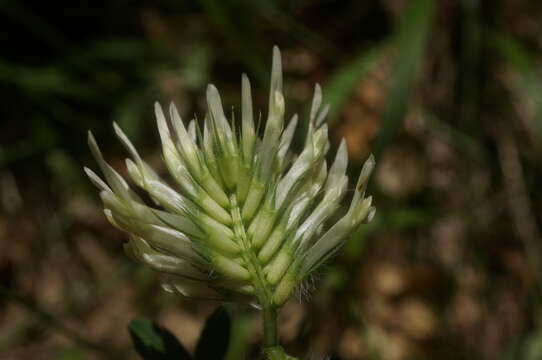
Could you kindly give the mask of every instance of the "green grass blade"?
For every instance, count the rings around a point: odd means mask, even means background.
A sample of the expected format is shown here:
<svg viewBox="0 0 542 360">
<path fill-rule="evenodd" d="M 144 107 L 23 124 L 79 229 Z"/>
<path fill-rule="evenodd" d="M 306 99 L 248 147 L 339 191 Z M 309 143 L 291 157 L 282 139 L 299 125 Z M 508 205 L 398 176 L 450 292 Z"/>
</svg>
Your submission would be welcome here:
<svg viewBox="0 0 542 360">
<path fill-rule="evenodd" d="M 400 21 L 394 37 L 394 53 L 395 61 L 392 69 L 390 85 L 387 95 L 387 101 L 382 118 L 382 125 L 374 146 L 374 151 L 377 157 L 381 152 L 396 136 L 400 128 L 400 123 L 406 111 L 410 93 L 414 87 L 417 77 L 420 65 L 423 59 L 434 12 L 434 2 L 430 0 L 412 0 L 408 5 Z"/>
<path fill-rule="evenodd" d="M 258 55 L 257 48 L 253 45 L 256 43 L 251 37 L 253 31 L 246 31 L 240 28 L 234 20 L 236 16 L 242 16 L 238 14 L 233 15 L 226 6 L 226 3 L 218 0 L 198 0 L 206 12 L 214 26 L 225 38 L 229 46 L 237 56 L 251 71 L 253 75 L 262 84 L 266 83 L 267 75 L 267 67 Z"/>
<path fill-rule="evenodd" d="M 495 48 L 498 53 L 510 67 L 519 76 L 519 81 L 517 85 L 517 90 L 520 94 L 520 99 L 525 100 L 528 108 L 532 116 L 532 129 L 540 140 L 542 137 L 542 73 L 536 63 L 536 57 L 532 54 L 517 40 L 507 35 L 495 33 L 490 33 L 488 36 L 490 45 Z"/>
<path fill-rule="evenodd" d="M 356 86 L 364 76 L 368 74 L 384 53 L 388 47 L 388 43 L 384 42 L 375 46 L 369 50 L 365 50 L 351 62 L 344 65 L 337 70 L 330 78 L 328 82 L 324 87 L 325 101 L 331 105 L 328 124 L 332 124 L 337 118 L 340 111 L 350 96 Z"/>
</svg>

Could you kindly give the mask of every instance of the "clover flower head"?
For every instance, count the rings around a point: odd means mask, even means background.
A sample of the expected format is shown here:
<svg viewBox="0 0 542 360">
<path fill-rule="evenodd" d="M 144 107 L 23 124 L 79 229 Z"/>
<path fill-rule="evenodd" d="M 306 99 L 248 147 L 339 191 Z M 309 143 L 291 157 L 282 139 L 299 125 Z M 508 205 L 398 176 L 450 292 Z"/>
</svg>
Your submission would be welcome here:
<svg viewBox="0 0 542 360">
<path fill-rule="evenodd" d="M 207 87 L 207 112 L 202 125 L 194 118 L 186 127 L 172 102 L 167 117 L 159 104 L 155 105 L 156 120 L 161 142 L 164 161 L 174 185 L 165 181 L 145 162 L 120 128 L 114 123 L 114 130 L 130 155 L 126 165 L 130 179 L 148 194 L 151 201 L 145 202 L 103 157 L 92 134 L 88 136 L 89 146 L 103 173 L 105 181 L 87 167 L 86 173 L 99 190 L 109 222 L 130 236 L 124 250 L 131 257 L 160 273 L 164 289 L 191 297 L 247 301 L 262 305 L 281 306 L 304 280 L 332 256 L 359 224 L 369 221 L 375 212 L 371 197 L 365 197 L 366 183 L 375 163 L 372 155 L 364 164 L 348 208 L 345 212 L 340 204 L 347 191 L 348 179 L 346 172 L 348 160 L 346 142 L 342 140 L 330 168 L 325 159 L 330 146 L 325 119 L 330 106 L 322 106 L 321 88 L 316 85 L 302 151 L 297 156 L 289 149 L 299 120 L 295 114 L 285 126 L 285 103 L 282 90 L 282 72 L 280 51 L 274 47 L 267 120 L 262 131 L 255 126 L 250 83 L 246 75 L 242 76 L 242 98 L 240 126 L 229 122 L 225 115 L 218 90 L 212 84 Z"/>
</svg>

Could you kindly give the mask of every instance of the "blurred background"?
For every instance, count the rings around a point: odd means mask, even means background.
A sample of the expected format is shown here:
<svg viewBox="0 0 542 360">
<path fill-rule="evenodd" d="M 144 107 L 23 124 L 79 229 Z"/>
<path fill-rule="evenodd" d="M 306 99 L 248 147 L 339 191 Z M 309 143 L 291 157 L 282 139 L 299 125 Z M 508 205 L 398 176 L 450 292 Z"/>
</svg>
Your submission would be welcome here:
<svg viewBox="0 0 542 360">
<path fill-rule="evenodd" d="M 355 1 L 319 0 L 78 1 L 38 2 L 0 1 L 0 95 L 0 359 L 137 359 L 125 325 L 136 315 L 151 316 L 173 332 L 192 350 L 205 318 L 219 304 L 185 299 L 162 292 L 153 273 L 131 262 L 122 252 L 123 235 L 106 222 L 97 192 L 85 177 L 81 167 L 97 168 L 86 145 L 86 130 L 93 130 L 109 162 L 123 173 L 125 152 L 112 133 L 111 122 L 117 121 L 153 166 L 164 171 L 153 115 L 153 101 L 175 101 L 185 118 L 204 113 L 206 83 L 216 83 L 227 107 L 239 107 L 241 72 L 252 78 L 255 106 L 265 114 L 272 45 L 277 44 L 283 52 L 288 117 L 297 111 L 305 122 L 315 81 L 322 84 L 325 100 L 331 104 L 332 155 L 342 137 L 347 138 L 353 177 L 371 150 L 377 157 L 378 167 L 369 187 L 378 210 L 374 221 L 355 234 L 337 258 L 318 276 L 314 291 L 288 303 L 281 314 L 281 340 L 289 352 L 298 355 L 310 353 L 318 360 L 325 354 L 344 360 L 357 359 L 542 359 L 542 191 L 542 3 L 534 0 L 389 0 Z M 256 311 L 239 305 L 228 307 L 234 315 L 233 336 L 227 360 L 256 359 L 261 333 Z"/>
</svg>

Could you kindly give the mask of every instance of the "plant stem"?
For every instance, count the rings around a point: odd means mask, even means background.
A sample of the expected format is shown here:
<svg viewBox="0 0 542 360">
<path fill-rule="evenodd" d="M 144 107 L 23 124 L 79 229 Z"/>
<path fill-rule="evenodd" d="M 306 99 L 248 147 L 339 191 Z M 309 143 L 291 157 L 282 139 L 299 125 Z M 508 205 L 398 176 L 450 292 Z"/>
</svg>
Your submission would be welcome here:
<svg viewBox="0 0 542 360">
<path fill-rule="evenodd" d="M 271 305 L 262 309 L 263 320 L 264 340 L 264 345 L 266 348 L 270 347 L 274 347 L 278 346 L 277 323 L 277 310 L 275 306 Z"/>
<path fill-rule="evenodd" d="M 298 360 L 298 359 L 287 355 L 279 344 L 278 342 L 277 321 L 277 309 L 275 305 L 272 305 L 262 308 L 263 321 L 264 339 L 264 353 L 268 360 Z"/>
</svg>

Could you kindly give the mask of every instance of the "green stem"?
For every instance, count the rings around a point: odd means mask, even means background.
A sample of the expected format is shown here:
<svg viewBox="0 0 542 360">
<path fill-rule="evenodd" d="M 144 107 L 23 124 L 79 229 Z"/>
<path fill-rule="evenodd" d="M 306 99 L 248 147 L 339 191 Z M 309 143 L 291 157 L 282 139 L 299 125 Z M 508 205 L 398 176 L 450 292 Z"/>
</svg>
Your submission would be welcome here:
<svg viewBox="0 0 542 360">
<path fill-rule="evenodd" d="M 263 320 L 264 340 L 264 345 L 266 348 L 278 346 L 277 323 L 277 310 L 275 306 L 271 305 L 262 309 Z"/>
<path fill-rule="evenodd" d="M 262 308 L 263 321 L 264 339 L 264 353 L 268 360 L 298 360 L 295 358 L 291 357 L 286 354 L 281 346 L 280 347 L 278 342 L 277 321 L 277 307 L 272 305 L 267 307 Z"/>
<path fill-rule="evenodd" d="M 273 305 L 266 307 L 262 308 L 263 321 L 264 339 L 264 354 L 268 360 L 296 360 L 298 359 L 287 355 L 279 344 L 278 342 L 277 321 L 277 307 Z"/>
</svg>

